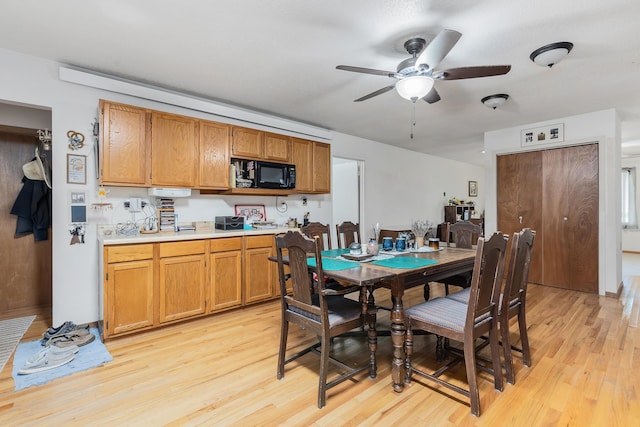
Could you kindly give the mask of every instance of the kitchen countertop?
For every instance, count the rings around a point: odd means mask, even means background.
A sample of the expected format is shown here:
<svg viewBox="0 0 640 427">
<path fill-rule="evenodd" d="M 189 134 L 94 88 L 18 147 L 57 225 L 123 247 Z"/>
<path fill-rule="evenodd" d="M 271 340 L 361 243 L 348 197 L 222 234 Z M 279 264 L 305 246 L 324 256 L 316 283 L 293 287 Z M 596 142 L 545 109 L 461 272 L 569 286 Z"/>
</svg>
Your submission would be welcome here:
<svg viewBox="0 0 640 427">
<path fill-rule="evenodd" d="M 178 232 L 173 232 L 143 233 L 135 235 L 119 235 L 115 234 L 107 235 L 98 235 L 98 241 L 104 245 L 112 245 L 129 244 L 180 241 L 217 238 L 275 234 L 284 233 L 291 230 L 297 230 L 299 229 L 279 228 L 269 228 L 267 229 L 239 230 L 225 231 L 219 230 L 184 231 Z"/>
</svg>

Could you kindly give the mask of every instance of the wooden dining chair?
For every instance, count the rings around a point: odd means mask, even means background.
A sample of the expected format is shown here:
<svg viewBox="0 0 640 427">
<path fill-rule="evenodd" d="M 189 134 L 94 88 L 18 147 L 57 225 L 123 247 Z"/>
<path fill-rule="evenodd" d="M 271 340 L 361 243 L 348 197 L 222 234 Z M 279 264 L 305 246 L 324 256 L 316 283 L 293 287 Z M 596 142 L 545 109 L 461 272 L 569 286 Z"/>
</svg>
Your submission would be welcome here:
<svg viewBox="0 0 640 427">
<path fill-rule="evenodd" d="M 515 385 L 515 375 L 513 365 L 512 349 L 522 354 L 523 364 L 527 367 L 531 366 L 531 359 L 526 320 L 526 294 L 531 256 L 536 232 L 527 228 L 513 234 L 511 241 L 511 247 L 505 282 L 500 294 L 499 317 L 499 325 L 501 341 L 505 362 L 505 370 L 507 382 Z M 513 346 L 510 341 L 510 319 L 516 316 L 518 319 L 521 347 Z M 446 297 L 467 305 L 469 298 L 469 288 L 451 294 Z M 486 341 L 477 348 L 486 345 Z"/>
<path fill-rule="evenodd" d="M 500 322 L 501 344 L 503 349 L 507 382 L 515 385 L 515 376 L 513 364 L 512 350 L 516 350 L 522 354 L 523 365 L 531 367 L 531 359 L 526 320 L 526 296 L 531 256 L 536 232 L 528 228 L 514 234 L 508 273 L 501 299 L 500 308 Z M 517 316 L 518 320 L 521 347 L 511 346 L 509 327 L 510 319 Z"/>
<path fill-rule="evenodd" d="M 397 230 L 381 229 L 379 234 L 378 243 L 382 243 L 384 237 L 390 237 L 394 239 L 398 238 L 401 233 L 405 234 L 409 234 L 413 233 L 409 229 L 405 230 Z"/>
<path fill-rule="evenodd" d="M 360 225 L 349 221 L 346 221 L 336 225 L 336 232 L 338 244 L 338 248 L 348 248 L 353 242 L 361 243 Z"/>
<path fill-rule="evenodd" d="M 440 225 L 441 231 L 441 237 L 445 246 L 449 247 L 453 241 L 456 248 L 472 249 L 473 245 L 474 237 L 482 236 L 482 226 L 466 221 L 459 221 L 453 224 L 444 223 Z M 443 284 L 445 288 L 445 295 L 449 295 L 449 285 L 458 286 L 464 288 L 468 288 L 471 280 L 471 273 L 467 272 L 438 280 L 438 282 Z M 424 288 L 424 298 L 427 302 L 430 297 L 430 284 L 426 284 Z"/>
<path fill-rule="evenodd" d="M 305 235 L 311 238 L 318 236 L 320 239 L 319 243 L 321 251 L 327 249 L 332 249 L 332 245 L 331 238 L 330 228 L 328 224 L 323 224 L 319 222 L 310 222 L 308 225 L 301 227 L 300 231 Z"/>
<path fill-rule="evenodd" d="M 322 277 L 323 269 L 319 237 L 311 239 L 295 231 L 289 231 L 286 235 L 276 237 L 276 249 L 281 297 L 281 334 L 278 359 L 277 378 L 284 378 L 286 364 L 310 352 L 314 352 L 320 355 L 318 398 L 318 408 L 325 406 L 327 390 L 340 383 L 368 369 L 370 378 L 376 377 L 376 364 L 375 355 L 377 335 L 375 329 L 375 315 L 369 315 L 367 309 L 363 314 L 366 287 L 355 286 L 338 290 L 325 288 L 323 280 L 318 283 L 318 292 L 313 294 L 307 259 L 307 254 L 313 253 L 318 276 Z M 368 337 L 363 338 L 369 342 L 369 355 L 368 362 L 357 367 L 352 367 L 335 359 L 330 353 L 332 339 L 356 328 L 363 328 L 368 326 Z M 294 323 L 319 338 L 318 342 L 286 358 L 289 323 Z M 329 361 L 338 366 L 343 374 L 327 383 Z M 360 302 L 343 297 L 344 294 L 360 290 Z M 288 252 L 290 274 L 285 274 L 283 255 L 284 249 Z M 292 294 L 286 295 L 287 280 L 291 280 Z"/>
<path fill-rule="evenodd" d="M 492 368 L 484 367 L 494 376 L 494 389 L 502 391 L 503 387 L 498 334 L 498 318 L 499 292 L 493 292 L 501 287 L 504 269 L 507 239 L 502 233 L 496 232 L 487 240 L 479 237 L 471 282 L 469 303 L 465 305 L 448 298 L 438 298 L 421 303 L 406 310 L 405 321 L 406 330 L 404 339 L 406 376 L 405 383 L 410 383 L 412 376 L 416 374 L 451 390 L 462 394 L 470 399 L 471 414 L 480 416 L 480 403 L 477 379 L 476 353 L 475 342 L 477 338 L 487 334 L 490 342 Z M 415 367 L 412 363 L 414 330 L 420 330 L 432 333 L 445 338 L 463 343 L 463 357 L 454 356 L 450 362 L 430 373 Z M 444 379 L 440 376 L 463 359 L 465 363 L 468 389 L 463 388 Z"/>
</svg>

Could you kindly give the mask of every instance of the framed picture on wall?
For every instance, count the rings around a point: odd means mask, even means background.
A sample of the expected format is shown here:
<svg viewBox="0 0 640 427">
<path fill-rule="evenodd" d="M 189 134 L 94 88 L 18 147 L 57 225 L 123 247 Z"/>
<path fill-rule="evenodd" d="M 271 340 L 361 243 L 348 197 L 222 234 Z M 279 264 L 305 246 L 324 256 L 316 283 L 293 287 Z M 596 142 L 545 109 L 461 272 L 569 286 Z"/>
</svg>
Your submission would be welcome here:
<svg viewBox="0 0 640 427">
<path fill-rule="evenodd" d="M 67 154 L 67 183 L 76 184 L 86 184 L 86 156 L 83 155 Z"/>
<path fill-rule="evenodd" d="M 235 216 L 244 216 L 246 222 L 250 223 L 261 222 L 266 222 L 266 211 L 264 205 L 245 205 L 239 204 L 235 206 Z"/>
<path fill-rule="evenodd" d="M 478 185 L 477 181 L 470 181 L 468 182 L 469 192 L 469 196 L 472 197 L 477 197 L 478 195 Z"/>
</svg>

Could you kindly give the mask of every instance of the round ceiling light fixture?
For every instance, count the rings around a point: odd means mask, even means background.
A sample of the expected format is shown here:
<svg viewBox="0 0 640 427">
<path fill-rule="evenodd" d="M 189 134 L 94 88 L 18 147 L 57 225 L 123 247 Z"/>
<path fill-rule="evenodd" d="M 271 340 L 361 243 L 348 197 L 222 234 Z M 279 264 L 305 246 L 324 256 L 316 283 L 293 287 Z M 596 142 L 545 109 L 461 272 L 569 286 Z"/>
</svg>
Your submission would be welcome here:
<svg viewBox="0 0 640 427">
<path fill-rule="evenodd" d="M 555 42 L 536 49 L 530 55 L 531 60 L 538 65 L 550 67 L 562 60 L 573 48 L 573 43 L 569 42 Z"/>
<path fill-rule="evenodd" d="M 486 106 L 495 110 L 497 107 L 501 106 L 506 102 L 509 97 L 509 94 L 495 94 L 484 97 L 480 101 Z"/>
<path fill-rule="evenodd" d="M 430 92 L 434 85 L 434 79 L 428 76 L 417 75 L 417 76 L 406 77 L 398 81 L 395 86 L 396 91 L 401 97 L 414 102 L 424 97 Z"/>
</svg>

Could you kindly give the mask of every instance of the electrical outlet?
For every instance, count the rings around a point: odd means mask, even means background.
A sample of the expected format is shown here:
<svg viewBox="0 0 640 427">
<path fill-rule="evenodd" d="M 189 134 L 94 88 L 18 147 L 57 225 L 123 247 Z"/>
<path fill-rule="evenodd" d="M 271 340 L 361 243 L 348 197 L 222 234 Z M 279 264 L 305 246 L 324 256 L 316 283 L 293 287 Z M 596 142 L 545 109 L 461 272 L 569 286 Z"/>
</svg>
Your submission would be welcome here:
<svg viewBox="0 0 640 427">
<path fill-rule="evenodd" d="M 303 197 L 302 200 L 302 204 L 303 206 L 307 206 L 308 199 L 306 198 L 308 197 Z"/>
<path fill-rule="evenodd" d="M 129 201 L 129 212 L 140 212 L 142 208 L 142 199 L 137 197 L 131 197 Z"/>
</svg>

